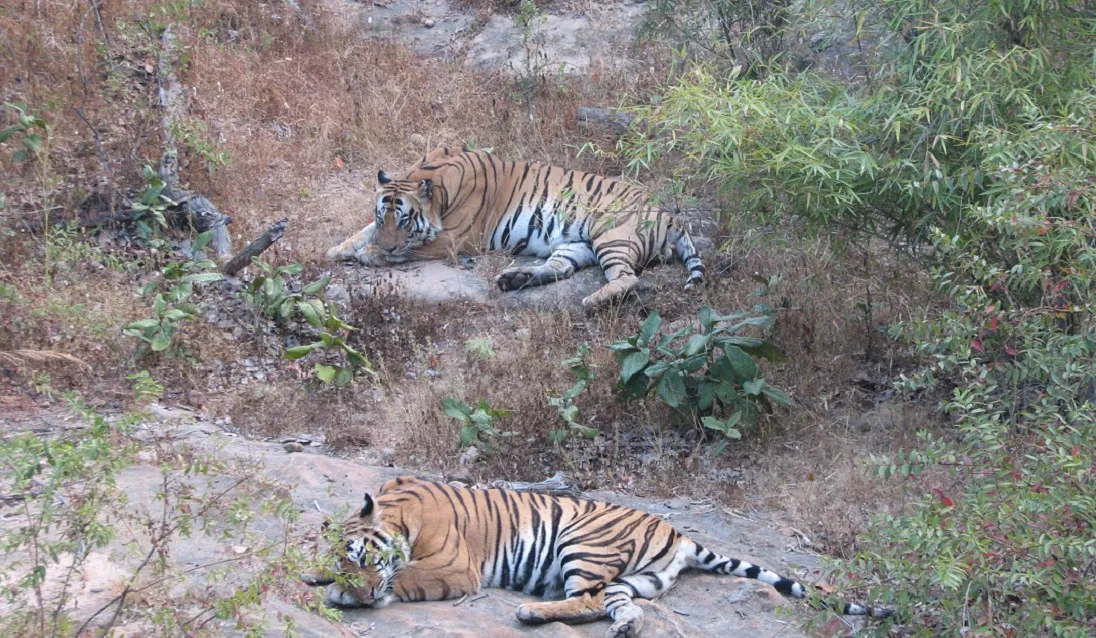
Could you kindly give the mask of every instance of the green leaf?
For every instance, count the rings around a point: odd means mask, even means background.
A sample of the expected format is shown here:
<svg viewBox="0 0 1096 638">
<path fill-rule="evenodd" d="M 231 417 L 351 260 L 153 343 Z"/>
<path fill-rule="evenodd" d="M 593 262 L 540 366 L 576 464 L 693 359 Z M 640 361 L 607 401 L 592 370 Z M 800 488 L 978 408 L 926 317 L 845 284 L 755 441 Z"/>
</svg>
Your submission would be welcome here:
<svg viewBox="0 0 1096 638">
<path fill-rule="evenodd" d="M 221 280 L 224 278 L 222 274 L 218 273 L 195 273 L 184 276 L 180 280 L 181 282 L 188 283 L 208 283 Z"/>
<path fill-rule="evenodd" d="M 193 242 L 191 246 L 191 252 L 196 253 L 202 251 L 210 242 L 213 235 L 212 231 L 207 231 L 198 235 Z"/>
<path fill-rule="evenodd" d="M 665 361 L 661 361 L 648 366 L 644 371 L 644 373 L 647 377 L 654 378 L 658 377 L 671 367 L 670 363 Z"/>
<path fill-rule="evenodd" d="M 322 344 L 322 342 L 315 342 L 311 344 L 298 346 L 286 349 L 285 352 L 285 358 L 291 361 L 297 360 L 307 355 Z"/>
<path fill-rule="evenodd" d="M 592 439 L 597 437 L 600 433 L 598 429 L 590 427 L 577 425 L 572 425 L 572 429 L 577 432 L 583 437 Z"/>
<path fill-rule="evenodd" d="M 699 315 L 699 319 L 701 326 L 706 333 L 711 331 L 711 328 L 715 323 L 712 317 L 713 313 L 711 307 L 705 306 L 701 308 Z"/>
<path fill-rule="evenodd" d="M 701 420 L 703 427 L 720 432 L 725 432 L 727 426 L 722 421 L 717 418 L 708 416 L 710 417 L 703 417 Z"/>
<path fill-rule="evenodd" d="M 568 438 L 569 431 L 564 428 L 549 430 L 548 437 L 549 442 L 556 444 L 560 444 Z"/>
<path fill-rule="evenodd" d="M 759 378 L 743 383 L 743 389 L 749 396 L 756 396 L 760 394 L 765 386 L 765 381 Z"/>
<path fill-rule="evenodd" d="M 681 372 L 676 370 L 668 370 L 662 377 L 658 384 L 657 389 L 658 395 L 670 406 L 675 408 L 679 407 L 686 397 L 686 391 L 683 377 Z"/>
<path fill-rule="evenodd" d="M 302 270 L 302 265 L 298 263 L 294 263 L 279 268 L 278 270 L 279 274 L 287 275 L 292 276 L 299 274 Z"/>
<path fill-rule="evenodd" d="M 642 346 L 647 346 L 660 327 L 662 322 L 660 315 L 657 311 L 652 311 L 641 325 L 637 345 Z"/>
<path fill-rule="evenodd" d="M 737 381 L 741 383 L 755 379 L 758 375 L 758 369 L 752 358 L 745 352 L 739 348 L 734 346 L 728 346 L 724 348 L 724 357 L 734 371 Z"/>
<path fill-rule="evenodd" d="M 316 306 L 311 302 L 317 300 L 307 300 L 309 301 L 298 302 L 297 307 L 301 314 L 309 324 L 315 328 L 320 329 L 323 327 L 323 321 Z"/>
<path fill-rule="evenodd" d="M 26 150 L 21 149 L 13 153 L 12 157 L 12 161 L 18 163 L 22 163 L 28 159 L 28 155 Z"/>
<path fill-rule="evenodd" d="M 334 381 L 337 371 L 335 367 L 321 364 L 317 364 L 314 369 L 317 378 L 323 382 L 329 384 Z"/>
<path fill-rule="evenodd" d="M 125 326 L 125 329 L 142 331 L 159 326 L 159 320 L 155 319 L 146 319 L 133 322 Z"/>
<path fill-rule="evenodd" d="M 152 351 L 157 352 L 161 352 L 168 349 L 170 347 L 171 339 L 168 335 L 161 331 L 154 334 L 150 342 Z"/>
<path fill-rule="evenodd" d="M 164 319 L 175 322 L 180 321 L 187 319 L 190 315 L 177 308 L 173 308 L 166 311 L 163 316 Z"/>
<path fill-rule="evenodd" d="M 303 287 L 302 294 L 307 295 L 316 295 L 324 291 L 329 284 L 331 280 L 330 276 L 325 275 L 324 277 Z"/>
<path fill-rule="evenodd" d="M 474 425 L 467 425 L 462 428 L 460 434 L 460 445 L 463 447 L 467 447 L 478 441 L 479 429 Z"/>
<path fill-rule="evenodd" d="M 626 398 L 634 398 L 646 395 L 649 390 L 649 379 L 644 375 L 637 375 L 632 377 L 627 383 L 619 384 L 619 387 Z"/>
<path fill-rule="evenodd" d="M 698 389 L 697 406 L 700 411 L 706 411 L 710 410 L 714 402 L 715 394 L 715 388 L 717 384 L 710 382 L 700 382 Z"/>
<path fill-rule="evenodd" d="M 626 383 L 635 375 L 641 371 L 647 366 L 651 354 L 647 348 L 642 348 L 626 355 L 621 363 L 621 367 L 620 378 L 621 382 Z"/>
<path fill-rule="evenodd" d="M 466 423 L 471 423 L 470 415 L 472 414 L 473 408 L 460 400 L 452 398 L 446 398 L 442 401 L 445 414 L 453 418 Z"/>
<path fill-rule="evenodd" d="M 685 355 L 690 357 L 702 352 L 707 348 L 711 339 L 710 335 L 702 334 L 693 334 L 688 340 L 685 346 L 684 353 Z"/>
<path fill-rule="evenodd" d="M 22 141 L 23 146 L 30 152 L 36 155 L 42 152 L 42 139 L 40 135 L 35 133 L 36 134 L 29 134 L 24 137 Z"/>
<path fill-rule="evenodd" d="M 795 404 L 791 397 L 781 389 L 774 387 L 770 385 L 766 385 L 762 391 L 764 395 L 777 404 L 792 408 Z"/>
<path fill-rule="evenodd" d="M 2 143 L 9 139 L 13 135 L 24 130 L 24 127 L 20 126 L 13 126 L 0 132 L 0 143 Z"/>
<path fill-rule="evenodd" d="M 470 416 L 471 421 L 482 426 L 490 426 L 495 420 L 493 415 L 481 408 L 477 408 Z"/>
<path fill-rule="evenodd" d="M 338 372 L 335 381 L 337 386 L 346 386 L 354 379 L 354 371 L 350 368 L 341 366 L 337 368 Z"/>
</svg>

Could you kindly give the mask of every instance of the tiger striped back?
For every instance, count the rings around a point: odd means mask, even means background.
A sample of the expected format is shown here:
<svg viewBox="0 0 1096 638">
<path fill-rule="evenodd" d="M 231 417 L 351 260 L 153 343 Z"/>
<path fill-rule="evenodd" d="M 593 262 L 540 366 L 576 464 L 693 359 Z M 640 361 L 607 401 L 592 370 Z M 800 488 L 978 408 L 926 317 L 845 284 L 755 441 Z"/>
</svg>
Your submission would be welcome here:
<svg viewBox="0 0 1096 638">
<path fill-rule="evenodd" d="M 642 624 L 642 610 L 632 602 L 637 598 L 655 598 L 672 586 L 681 571 L 691 568 L 755 579 L 769 584 L 785 595 L 801 598 L 807 593 L 802 585 L 758 566 L 711 552 L 684 536 L 659 517 L 626 507 L 576 498 L 497 489 L 477 490 L 403 477 L 386 482 L 375 499 L 367 495 L 361 514 L 349 523 L 343 533 L 345 551 L 334 571 L 356 576 L 363 582 L 348 584 L 313 577 L 310 582 L 330 584 L 324 596 L 329 603 L 346 606 L 382 606 L 394 598 L 404 601 L 443 600 L 473 594 L 485 587 L 505 588 L 547 598 L 563 596 L 563 600 L 523 604 L 516 610 L 520 621 L 532 624 L 554 621 L 585 622 L 608 616 L 614 620 L 608 636 L 635 636 Z M 848 604 L 844 612 L 854 614 L 873 613 L 867 608 Z"/>
<path fill-rule="evenodd" d="M 495 279 L 503 291 L 544 284 L 569 277 L 584 267 L 599 263 L 609 281 L 606 286 L 583 300 L 586 306 L 597 306 L 620 297 L 636 285 L 639 273 L 654 260 L 668 261 L 675 253 L 690 271 L 687 288 L 703 282 L 704 268 L 697 251 L 678 213 L 658 204 L 647 190 L 619 179 L 532 162 L 507 162 L 481 150 L 438 148 L 425 155 L 402 181 L 390 178 L 383 171 L 378 174 L 377 213 L 374 223 L 327 253 L 333 259 L 357 258 L 368 266 L 497 250 L 548 258 L 544 266 L 507 269 Z"/>
</svg>

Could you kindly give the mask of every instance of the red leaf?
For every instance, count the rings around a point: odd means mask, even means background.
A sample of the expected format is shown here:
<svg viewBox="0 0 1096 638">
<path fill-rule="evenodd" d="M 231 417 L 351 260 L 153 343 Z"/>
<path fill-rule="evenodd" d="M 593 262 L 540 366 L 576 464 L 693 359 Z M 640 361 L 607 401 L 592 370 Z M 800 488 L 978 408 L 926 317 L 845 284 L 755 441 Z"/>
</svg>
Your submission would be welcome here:
<svg viewBox="0 0 1096 638">
<path fill-rule="evenodd" d="M 991 318 L 990 325 L 990 330 L 994 332 L 998 331 L 998 318 L 999 317 L 995 316 Z"/>
<path fill-rule="evenodd" d="M 1006 345 L 1004 349 L 1005 349 L 1006 353 L 1014 357 L 1017 353 L 1017 351 L 1009 346 Z"/>
<path fill-rule="evenodd" d="M 943 498 L 942 496 L 942 501 L 946 507 L 954 507 L 954 504 L 952 500 L 948 497 L 944 496 Z"/>
<path fill-rule="evenodd" d="M 1080 449 L 1079 445 L 1075 445 L 1072 449 L 1071 451 L 1071 455 L 1076 457 L 1079 453 Z"/>
<path fill-rule="evenodd" d="M 971 344 L 970 344 L 972 348 L 980 352 L 984 352 L 984 348 L 980 340 L 976 339 L 972 339 Z"/>
</svg>

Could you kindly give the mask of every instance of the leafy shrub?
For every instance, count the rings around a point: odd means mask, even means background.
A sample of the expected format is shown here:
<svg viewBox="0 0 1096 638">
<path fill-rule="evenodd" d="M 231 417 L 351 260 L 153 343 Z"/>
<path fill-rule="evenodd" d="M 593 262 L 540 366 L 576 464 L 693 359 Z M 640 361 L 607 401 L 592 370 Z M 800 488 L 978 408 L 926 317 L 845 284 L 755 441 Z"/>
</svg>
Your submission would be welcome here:
<svg viewBox="0 0 1096 638">
<path fill-rule="evenodd" d="M 14 152 L 11 158 L 13 162 L 24 162 L 36 158 L 43 152 L 44 146 L 43 134 L 48 134 L 48 125 L 44 120 L 28 112 L 27 105 L 4 102 L 3 107 L 15 112 L 17 123 L 0 132 L 0 144 L 19 134 L 22 148 Z"/>
<path fill-rule="evenodd" d="M 946 312 L 894 326 L 892 334 L 923 353 L 928 364 L 898 383 L 903 390 L 953 387 L 942 407 L 952 416 L 958 436 L 943 442 L 922 433 L 922 448 L 876 461 L 882 475 L 918 476 L 923 467 L 938 465 L 955 471 L 955 488 L 928 493 L 912 514 L 879 517 L 859 544 L 859 554 L 834 568 L 837 578 L 894 606 L 907 635 L 1091 636 L 1096 630 L 1096 546 L 1093 529 L 1096 512 L 1096 384 L 1094 311 L 1096 197 L 1093 190 L 1096 101 L 1091 43 L 1096 39 L 1096 16 L 1087 5 L 1020 0 L 888 0 L 833 4 L 833 13 L 876 41 L 875 60 L 861 86 L 845 86 L 814 73 L 772 75 L 762 80 L 743 80 L 703 70 L 685 77 L 640 114 L 666 135 L 634 140 L 626 149 L 634 170 L 664 156 L 679 159 L 682 176 L 715 180 L 749 212 L 797 214 L 824 229 L 841 228 L 898 239 L 908 247 L 924 247 L 938 291 L 952 303 Z M 885 636 L 891 627 L 885 624 L 871 629 Z"/>
<path fill-rule="evenodd" d="M 701 418 L 705 427 L 722 432 L 730 438 L 739 438 L 738 425 L 749 426 L 756 424 L 763 412 L 772 412 L 772 403 L 789 406 L 793 404 L 788 394 L 764 381 L 754 358 L 759 357 L 775 362 L 785 361 L 785 357 L 774 345 L 761 339 L 738 334 L 744 327 L 771 325 L 771 316 L 748 317 L 744 312 L 721 315 L 704 306 L 699 314 L 697 327 L 687 326 L 657 339 L 662 320 L 657 311 L 652 312 L 642 324 L 638 333 L 610 345 L 621 366 L 618 386 L 626 397 L 645 397 L 653 388 L 661 400 L 693 421 Z M 725 441 L 717 450 L 722 451 Z"/>
<path fill-rule="evenodd" d="M 319 338 L 309 344 L 288 348 L 285 352 L 285 356 L 289 361 L 294 361 L 314 352 L 329 351 L 342 354 L 347 365 L 330 365 L 317 363 L 314 368 L 315 376 L 323 383 L 344 386 L 350 383 L 358 373 L 376 374 L 365 355 L 348 344 L 342 335 L 357 329 L 339 319 L 334 304 L 312 303 L 318 300 L 307 300 L 297 303 L 307 321 L 318 333 Z"/>
<path fill-rule="evenodd" d="M 500 431 L 494 427 L 498 420 L 510 415 L 510 411 L 492 409 L 482 398 L 475 407 L 469 405 L 455 398 L 447 398 L 442 400 L 445 414 L 463 424 L 460 434 L 459 443 L 460 447 L 464 448 L 475 445 L 484 452 L 489 454 L 495 452 L 494 438 L 515 436 L 516 432 L 506 432 Z"/>
<path fill-rule="evenodd" d="M 589 438 L 594 438 L 600 433 L 598 429 L 586 426 L 579 422 L 579 410 L 573 401 L 587 389 L 589 383 L 595 378 L 595 374 L 589 367 L 587 360 L 589 345 L 583 342 L 574 358 L 564 361 L 564 365 L 569 366 L 572 373 L 576 378 L 576 383 L 561 395 L 557 397 L 548 396 L 548 405 L 555 408 L 562 423 L 561 427 L 551 430 L 548 435 L 549 441 L 556 444 L 564 442 L 572 433 Z"/>
<path fill-rule="evenodd" d="M 313 298 L 325 290 L 330 282 L 330 276 L 325 276 L 316 281 L 303 286 L 299 292 L 290 292 L 286 279 L 300 273 L 302 269 L 301 265 L 296 263 L 276 268 L 257 258 L 252 258 L 252 264 L 258 268 L 260 273 L 249 284 L 244 293 L 244 297 L 252 308 L 261 316 L 283 323 L 288 322 L 294 315 L 296 311 L 303 315 L 310 324 L 319 327 L 313 318 L 322 316 L 325 312 L 325 306 L 321 300 Z"/>
<path fill-rule="evenodd" d="M 215 282 L 223 278 L 222 274 L 207 271 L 216 265 L 205 258 L 170 262 L 161 269 L 161 278 L 148 283 L 141 291 L 141 296 L 146 297 L 154 292 L 153 303 L 154 317 L 133 322 L 125 326 L 122 331 L 124 335 L 142 340 L 142 349 L 158 353 L 179 354 L 177 348 L 173 348 L 173 341 L 181 323 L 195 319 L 200 313 L 199 307 L 191 300 L 194 294 L 194 284 Z M 212 236 L 209 231 L 198 236 L 194 243 L 193 252 L 197 253 L 208 244 Z"/>
</svg>

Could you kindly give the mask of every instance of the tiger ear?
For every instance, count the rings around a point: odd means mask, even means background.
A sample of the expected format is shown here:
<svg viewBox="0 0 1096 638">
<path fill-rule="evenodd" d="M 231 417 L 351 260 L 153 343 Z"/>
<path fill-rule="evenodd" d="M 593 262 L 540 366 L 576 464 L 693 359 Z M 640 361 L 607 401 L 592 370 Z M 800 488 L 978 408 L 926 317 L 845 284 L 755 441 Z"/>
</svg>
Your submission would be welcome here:
<svg viewBox="0 0 1096 638">
<path fill-rule="evenodd" d="M 431 201 L 434 185 L 433 179 L 427 178 L 420 181 L 418 194 L 423 201 Z"/>
<path fill-rule="evenodd" d="M 391 182 L 394 180 L 383 170 L 378 171 L 378 180 L 379 184 L 383 185 Z"/>
<path fill-rule="evenodd" d="M 360 518 L 364 519 L 369 518 L 372 516 L 374 509 L 374 502 L 370 494 L 366 493 L 364 496 L 363 505 L 359 515 Z"/>
</svg>

